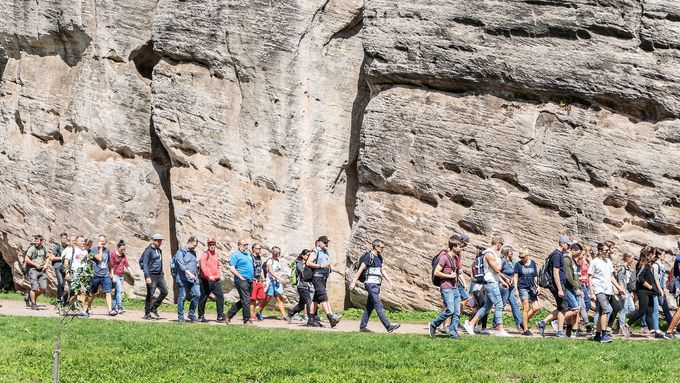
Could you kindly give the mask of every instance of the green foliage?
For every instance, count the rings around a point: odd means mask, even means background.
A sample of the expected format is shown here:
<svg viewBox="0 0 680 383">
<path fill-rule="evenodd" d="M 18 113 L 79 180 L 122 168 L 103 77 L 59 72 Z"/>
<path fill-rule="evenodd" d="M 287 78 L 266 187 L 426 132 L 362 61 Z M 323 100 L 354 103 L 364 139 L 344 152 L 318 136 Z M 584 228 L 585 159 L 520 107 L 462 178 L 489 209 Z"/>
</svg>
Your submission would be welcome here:
<svg viewBox="0 0 680 383">
<path fill-rule="evenodd" d="M 134 382 L 459 382 L 496 382 L 513 381 L 536 382 L 612 382 L 666 381 L 680 373 L 680 348 L 668 341 L 663 348 L 659 342 L 617 340 L 611 344 L 567 340 L 482 337 L 467 337 L 457 340 L 443 338 L 433 339 L 417 335 L 340 333 L 266 329 L 253 327 L 218 325 L 210 326 L 128 322 L 86 319 L 74 321 L 65 327 L 62 348 L 62 382 L 116 381 L 121 383 Z M 49 382 L 51 378 L 51 345 L 54 339 L 55 320 L 50 318 L 0 317 L 0 382 Z"/>
</svg>

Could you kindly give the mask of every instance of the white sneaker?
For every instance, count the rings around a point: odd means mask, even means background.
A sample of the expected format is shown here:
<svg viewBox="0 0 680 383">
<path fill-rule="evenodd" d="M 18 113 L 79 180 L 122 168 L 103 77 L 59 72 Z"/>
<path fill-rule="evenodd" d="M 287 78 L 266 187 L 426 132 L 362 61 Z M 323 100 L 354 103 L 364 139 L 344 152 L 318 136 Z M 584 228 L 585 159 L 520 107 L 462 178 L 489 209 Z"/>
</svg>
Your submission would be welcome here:
<svg viewBox="0 0 680 383">
<path fill-rule="evenodd" d="M 500 331 L 496 332 L 496 336 L 501 337 L 511 337 L 513 336 L 506 331 L 504 330 L 502 331 Z"/>
<path fill-rule="evenodd" d="M 556 333 L 558 330 L 558 322 L 557 320 L 553 320 L 551 323 L 551 325 Z"/>
<path fill-rule="evenodd" d="M 491 333 L 488 330 L 484 329 L 480 329 L 478 332 L 478 334 L 483 335 L 488 335 Z"/>
<path fill-rule="evenodd" d="M 471 325 L 468 320 L 466 320 L 463 325 L 464 328 L 468 335 L 475 335 L 474 329 Z"/>
</svg>

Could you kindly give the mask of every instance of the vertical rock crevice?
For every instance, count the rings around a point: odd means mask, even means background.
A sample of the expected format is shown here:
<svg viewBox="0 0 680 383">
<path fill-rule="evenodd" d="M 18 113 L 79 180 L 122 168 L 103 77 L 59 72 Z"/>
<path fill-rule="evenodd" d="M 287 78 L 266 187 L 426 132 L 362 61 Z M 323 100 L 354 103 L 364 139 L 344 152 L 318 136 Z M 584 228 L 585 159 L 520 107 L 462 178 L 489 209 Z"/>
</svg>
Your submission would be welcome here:
<svg viewBox="0 0 680 383">
<path fill-rule="evenodd" d="M 176 219 L 172 191 L 171 176 L 172 160 L 167 150 L 163 144 L 155 129 L 152 116 L 149 125 L 149 132 L 151 140 L 151 159 L 153 167 L 157 174 L 165 197 L 168 205 L 168 227 L 169 237 L 168 239 L 172 253 L 174 254 L 178 248 L 178 243 L 176 229 Z"/>
</svg>

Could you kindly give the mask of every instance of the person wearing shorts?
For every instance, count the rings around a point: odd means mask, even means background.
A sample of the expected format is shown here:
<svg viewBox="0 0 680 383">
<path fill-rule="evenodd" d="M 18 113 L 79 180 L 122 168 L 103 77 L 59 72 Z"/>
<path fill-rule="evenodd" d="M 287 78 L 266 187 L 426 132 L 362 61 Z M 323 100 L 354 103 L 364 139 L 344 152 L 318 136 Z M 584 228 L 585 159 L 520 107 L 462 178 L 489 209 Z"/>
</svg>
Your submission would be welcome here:
<svg viewBox="0 0 680 383">
<path fill-rule="evenodd" d="M 514 269 L 514 283 L 517 287 L 520 300 L 523 308 L 522 313 L 522 321 L 523 335 L 530 336 L 533 334 L 528 327 L 528 321 L 539 311 L 538 298 L 538 289 L 537 285 L 538 269 L 535 261 L 531 260 L 527 248 L 522 248 L 519 252 L 519 262 L 516 263 Z"/>
<path fill-rule="evenodd" d="M 89 313 L 93 301 L 100 288 L 100 286 L 105 296 L 106 303 L 109 310 L 109 315 L 113 316 L 117 315 L 117 311 L 112 309 L 112 297 L 111 292 L 113 287 L 111 273 L 109 266 L 110 252 L 106 246 L 107 238 L 103 235 L 98 236 L 98 244 L 89 251 L 95 255 L 92 265 L 93 272 L 89 289 L 89 299 L 87 302 L 87 306 L 86 313 Z"/>
<path fill-rule="evenodd" d="M 34 242 L 28 249 L 26 253 L 25 260 L 28 270 L 28 274 L 31 287 L 29 295 L 31 309 L 37 310 L 37 298 L 41 295 L 45 293 L 47 285 L 46 275 L 45 271 L 47 267 L 48 257 L 47 251 L 43 244 L 43 239 L 42 235 L 34 235 Z"/>
<path fill-rule="evenodd" d="M 255 317 L 251 316 L 251 321 L 261 321 L 263 318 L 262 314 L 256 310 L 266 298 L 264 287 L 264 280 L 265 280 L 261 255 L 262 249 L 261 245 L 254 243 L 251 248 L 254 262 L 253 261 L 254 274 L 250 299 L 250 313 Z"/>
<path fill-rule="evenodd" d="M 267 304 L 271 301 L 272 297 L 275 297 L 280 314 L 278 319 L 287 321 L 284 303 L 284 295 L 282 275 L 283 270 L 280 262 L 281 248 L 274 246 L 272 249 L 272 258 L 265 262 L 267 283 L 266 297 L 260 305 L 258 314 L 261 316 L 263 311 Z"/>
<path fill-rule="evenodd" d="M 550 323 L 553 319 L 557 319 L 558 325 L 556 333 L 556 337 L 561 338 L 566 338 L 563 328 L 567 311 L 569 311 L 569 305 L 567 301 L 565 292 L 566 276 L 566 269 L 564 259 L 565 254 L 569 249 L 573 242 L 568 236 L 561 236 L 558 242 L 558 247 L 549 255 L 551 283 L 549 288 L 556 302 L 556 309 L 549 314 L 545 319 L 536 323 L 537 326 L 542 336 L 545 336 L 545 331 L 546 323 Z"/>
<path fill-rule="evenodd" d="M 588 271 L 589 275 L 589 291 L 591 295 L 596 297 L 596 306 L 599 319 L 596 324 L 596 333 L 592 340 L 604 343 L 610 343 L 613 339 L 607 331 L 609 316 L 615 317 L 617 313 L 613 313 L 612 301 L 617 291 L 624 299 L 627 295 L 618 283 L 614 275 L 614 268 L 610 259 L 611 249 L 612 246 L 608 243 L 599 243 L 597 246 L 598 253 L 596 258 L 592 261 Z"/>
<path fill-rule="evenodd" d="M 330 256 L 328 251 L 328 247 L 330 242 L 327 236 L 322 236 L 317 239 L 314 251 L 314 255 L 309 257 L 307 261 L 306 266 L 313 269 L 313 282 L 314 291 L 313 302 L 317 304 L 309 320 L 313 324 L 307 323 L 311 326 L 320 326 L 319 322 L 319 318 L 317 314 L 318 306 L 321 305 L 325 312 L 330 323 L 331 327 L 335 327 L 340 321 L 340 317 L 333 314 L 331 307 L 329 303 L 326 288 L 328 278 L 331 272 Z"/>
</svg>

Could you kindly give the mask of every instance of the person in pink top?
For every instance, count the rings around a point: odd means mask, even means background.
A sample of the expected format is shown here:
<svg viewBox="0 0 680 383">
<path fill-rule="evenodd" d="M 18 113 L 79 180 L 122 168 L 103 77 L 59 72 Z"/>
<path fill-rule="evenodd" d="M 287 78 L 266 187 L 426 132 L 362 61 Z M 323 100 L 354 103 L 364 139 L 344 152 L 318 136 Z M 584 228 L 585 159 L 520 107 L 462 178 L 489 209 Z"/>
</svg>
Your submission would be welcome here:
<svg viewBox="0 0 680 383">
<path fill-rule="evenodd" d="M 124 313 L 122 302 L 123 288 L 124 272 L 129 266 L 126 254 L 126 243 L 121 239 L 118 243 L 116 249 L 110 253 L 109 261 L 109 265 L 111 276 L 115 289 L 115 294 L 111 309 L 112 313 L 114 311 L 120 314 Z"/>
<path fill-rule="evenodd" d="M 198 321 L 203 323 L 208 322 L 204 317 L 206 303 L 210 294 L 213 293 L 216 301 L 217 317 L 217 322 L 224 322 L 224 295 L 221 281 L 220 260 L 216 252 L 216 239 L 211 237 L 207 239 L 208 250 L 203 253 L 199 259 L 199 273 L 201 289 L 201 295 L 199 300 L 198 311 L 199 318 Z"/>
</svg>

